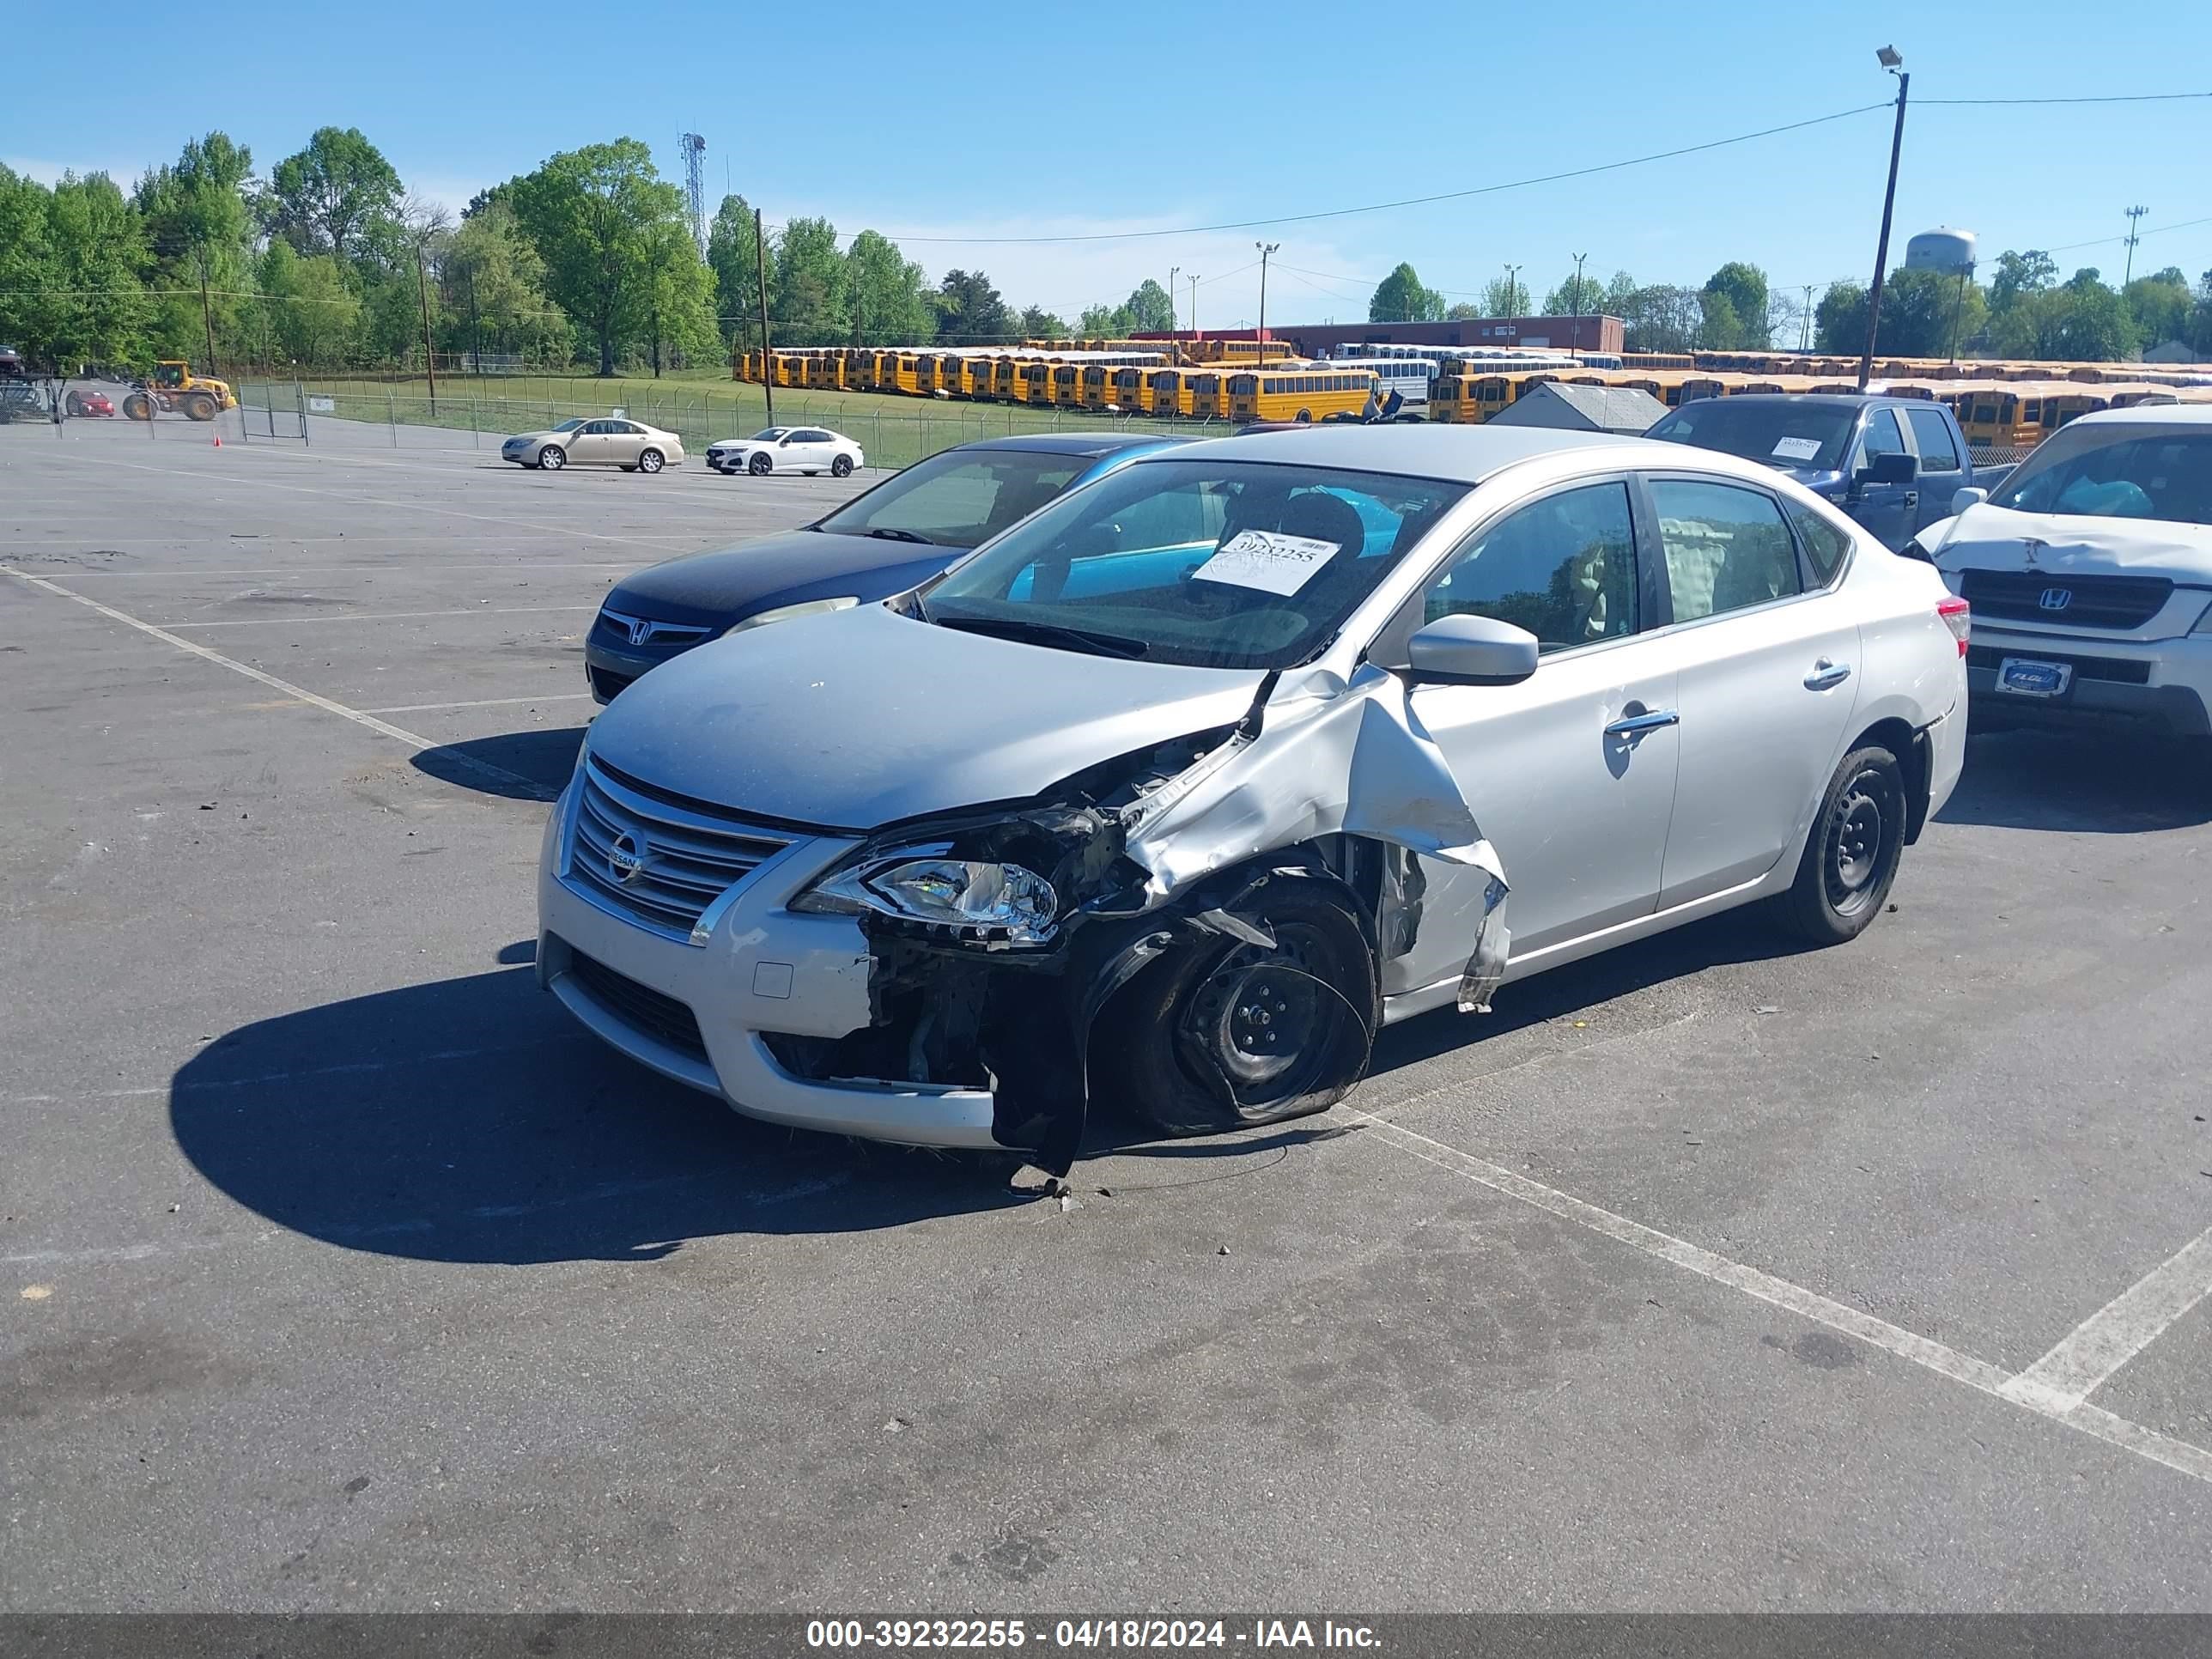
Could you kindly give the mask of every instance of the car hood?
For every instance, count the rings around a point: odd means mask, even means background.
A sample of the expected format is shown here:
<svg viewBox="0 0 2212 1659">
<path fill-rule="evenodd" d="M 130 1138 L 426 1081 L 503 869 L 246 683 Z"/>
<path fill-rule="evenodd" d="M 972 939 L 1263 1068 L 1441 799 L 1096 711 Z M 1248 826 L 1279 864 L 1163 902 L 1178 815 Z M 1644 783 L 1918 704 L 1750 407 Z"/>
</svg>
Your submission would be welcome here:
<svg viewBox="0 0 2212 1659">
<path fill-rule="evenodd" d="M 517 434 L 505 441 L 508 444 L 538 443 L 556 439 L 568 437 L 575 434 L 550 429 L 547 429 Z"/>
<path fill-rule="evenodd" d="M 2212 584 L 2212 527 L 2162 520 L 2033 514 L 1978 504 L 1939 526 L 1941 538 L 1923 538 L 1939 569 L 1950 573 L 1967 568 L 2048 572 L 2057 574 L 2105 572 L 2166 578 L 2184 584 Z"/>
<path fill-rule="evenodd" d="M 967 550 L 861 536 L 799 530 L 665 562 L 625 577 L 608 593 L 605 605 L 625 614 L 671 621 L 728 624 L 774 603 L 790 603 L 810 598 L 853 596 L 865 600 L 886 598 L 915 586 L 967 554 Z"/>
<path fill-rule="evenodd" d="M 1237 720 L 1248 709 L 1263 677 L 1257 672 L 1202 669 L 1096 657 L 948 629 L 902 617 L 881 606 L 865 606 L 740 633 L 677 657 L 628 688 L 591 726 L 589 752 L 643 782 L 754 816 L 860 831 L 927 814 L 1034 797 L 1072 774 L 1102 761 Z"/>
</svg>

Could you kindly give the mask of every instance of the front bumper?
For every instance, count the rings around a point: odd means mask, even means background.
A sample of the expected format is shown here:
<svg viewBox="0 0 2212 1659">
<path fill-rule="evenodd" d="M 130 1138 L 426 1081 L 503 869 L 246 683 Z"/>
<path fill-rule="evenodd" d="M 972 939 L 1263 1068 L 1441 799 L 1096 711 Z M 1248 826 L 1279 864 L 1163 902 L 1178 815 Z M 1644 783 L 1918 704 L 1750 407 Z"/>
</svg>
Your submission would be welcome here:
<svg viewBox="0 0 2212 1659">
<path fill-rule="evenodd" d="M 2124 721 L 2178 737 L 2212 736 L 2212 635 L 2193 635 L 2142 641 L 2087 634 L 2009 629 L 1977 618 L 1972 622 L 1968 660 L 1969 696 L 1976 722 L 2061 725 Z M 2000 664 L 2008 656 L 2068 664 L 2072 670 L 2068 690 L 2056 697 L 2035 697 L 2006 690 L 2000 685 Z"/>
<path fill-rule="evenodd" d="M 740 1113 L 778 1124 L 908 1145 L 992 1150 L 994 1101 L 990 1091 L 899 1081 L 823 1081 L 798 1078 L 779 1066 L 763 1037 L 769 1033 L 833 1039 L 869 1024 L 871 955 L 859 924 L 848 916 L 796 915 L 783 908 L 791 897 L 856 843 L 841 837 L 799 839 L 738 883 L 708 913 L 713 922 L 702 944 L 682 943 L 610 910 L 562 878 L 577 792 L 573 784 L 556 805 L 544 839 L 539 883 L 538 979 L 589 1029 L 617 1049 L 668 1078 L 721 1097 Z"/>
</svg>

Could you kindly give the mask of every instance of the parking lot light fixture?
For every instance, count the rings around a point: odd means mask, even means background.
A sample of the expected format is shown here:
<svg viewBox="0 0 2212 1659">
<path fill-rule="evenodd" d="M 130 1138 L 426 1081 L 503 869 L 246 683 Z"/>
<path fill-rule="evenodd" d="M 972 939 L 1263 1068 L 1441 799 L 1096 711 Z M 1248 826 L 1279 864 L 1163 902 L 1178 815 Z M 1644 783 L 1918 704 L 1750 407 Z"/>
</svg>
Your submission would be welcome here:
<svg viewBox="0 0 2212 1659">
<path fill-rule="evenodd" d="M 1902 70 L 1903 57 L 1891 45 L 1877 49 L 1878 63 L 1899 79 L 1892 150 L 1877 246 L 1877 255 L 1869 293 L 1867 329 L 1856 387 L 1863 393 L 1868 386 L 1875 345 L 1896 186 L 1909 89 L 1910 73 Z"/>
</svg>

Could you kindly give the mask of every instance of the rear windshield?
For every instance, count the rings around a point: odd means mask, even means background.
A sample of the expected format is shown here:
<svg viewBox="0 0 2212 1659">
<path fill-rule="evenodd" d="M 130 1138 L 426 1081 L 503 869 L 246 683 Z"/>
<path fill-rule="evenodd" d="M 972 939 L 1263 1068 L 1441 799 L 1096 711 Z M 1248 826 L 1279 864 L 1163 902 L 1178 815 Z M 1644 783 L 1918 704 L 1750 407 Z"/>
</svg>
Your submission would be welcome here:
<svg viewBox="0 0 2212 1659">
<path fill-rule="evenodd" d="M 2212 431 L 2123 438 L 2037 465 L 2032 461 L 1993 498 L 1993 505 L 2028 512 L 2067 516 L 2132 518 L 2201 525 L 2212 524 Z"/>
<path fill-rule="evenodd" d="M 1741 402 L 1732 398 L 1700 398 L 1668 412 L 1645 434 L 1655 439 L 1696 446 L 1774 465 L 1832 471 L 1839 467 L 1852 430 L 1853 409 L 1845 405 Z"/>
</svg>

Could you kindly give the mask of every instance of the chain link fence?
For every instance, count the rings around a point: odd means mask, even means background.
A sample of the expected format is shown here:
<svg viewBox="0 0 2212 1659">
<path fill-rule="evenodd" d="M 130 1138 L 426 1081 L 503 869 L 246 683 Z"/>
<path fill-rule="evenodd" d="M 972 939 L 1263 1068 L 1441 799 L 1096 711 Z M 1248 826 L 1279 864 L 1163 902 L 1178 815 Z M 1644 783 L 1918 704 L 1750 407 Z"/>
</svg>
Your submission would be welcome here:
<svg viewBox="0 0 2212 1659">
<path fill-rule="evenodd" d="M 476 447 L 495 450 L 504 437 L 621 411 L 627 417 L 677 434 L 695 461 L 713 441 L 749 435 L 768 423 L 767 402 L 759 386 L 610 386 L 586 377 L 544 376 L 442 381 L 434 401 L 426 383 L 310 378 L 300 382 L 308 410 L 319 416 L 387 428 L 395 448 L 427 437 L 430 430 L 469 432 Z M 817 395 L 779 389 L 774 405 L 777 424 L 823 426 L 859 441 L 871 466 L 900 469 L 941 450 L 981 439 L 1055 432 L 1129 433 L 1198 438 L 1225 436 L 1233 428 L 1223 421 L 1168 421 L 998 403 L 921 401 L 883 394 Z M 277 397 L 289 402 L 292 389 L 283 386 Z"/>
</svg>

